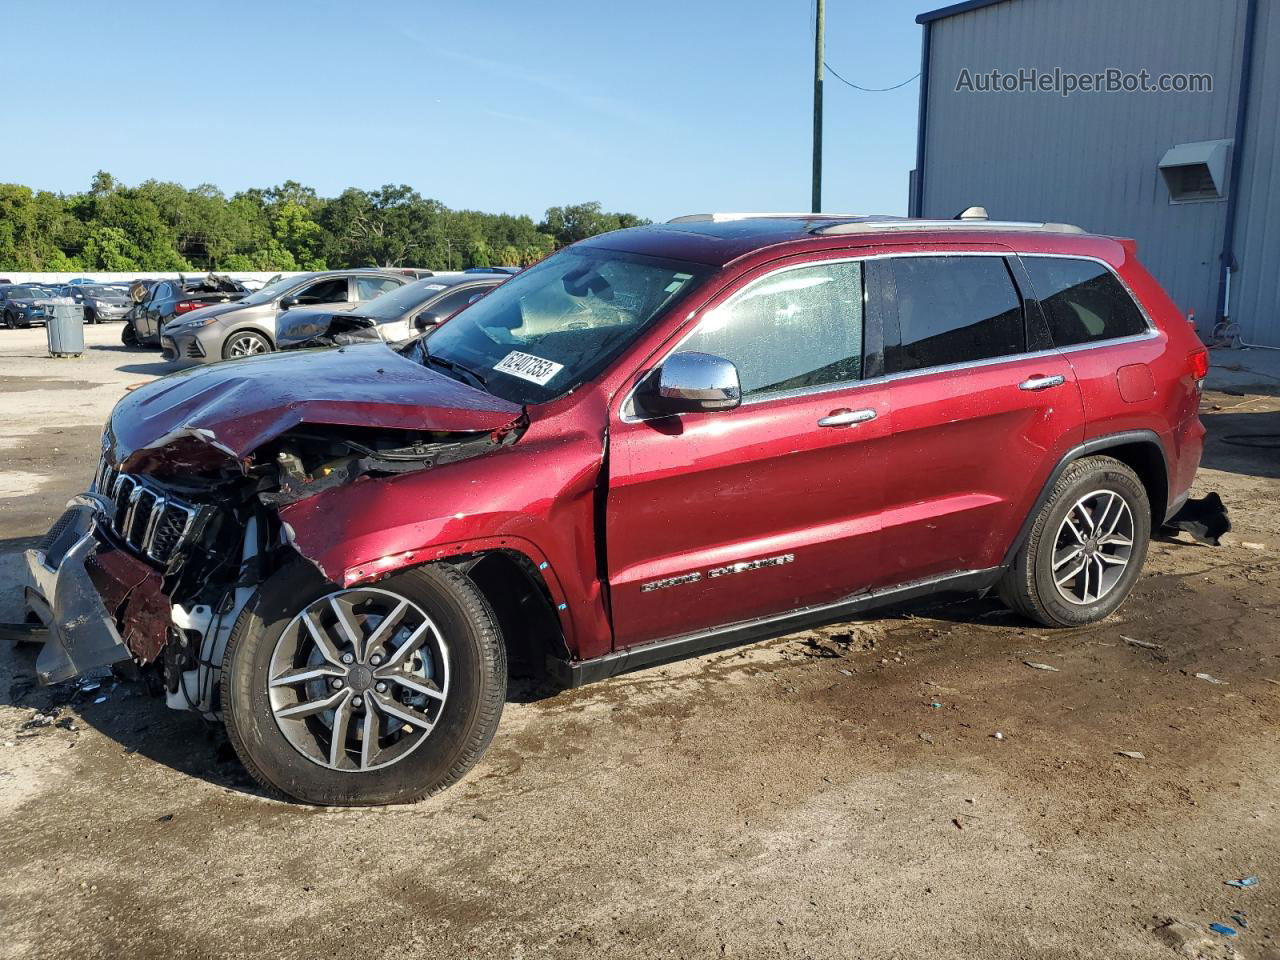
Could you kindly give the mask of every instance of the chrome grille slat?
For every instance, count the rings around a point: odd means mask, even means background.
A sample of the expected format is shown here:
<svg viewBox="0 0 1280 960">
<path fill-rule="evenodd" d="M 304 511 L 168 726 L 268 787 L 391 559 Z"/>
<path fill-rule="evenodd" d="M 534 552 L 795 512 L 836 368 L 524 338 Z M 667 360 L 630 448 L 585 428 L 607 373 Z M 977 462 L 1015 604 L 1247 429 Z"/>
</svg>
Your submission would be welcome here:
<svg viewBox="0 0 1280 960">
<path fill-rule="evenodd" d="M 107 464 L 104 459 L 95 480 L 95 486 L 100 494 L 110 499 L 115 505 L 115 515 L 111 524 L 112 531 L 130 549 L 160 564 L 168 564 L 183 547 L 194 530 L 200 509 L 177 499 L 137 477 L 118 472 Z"/>
</svg>

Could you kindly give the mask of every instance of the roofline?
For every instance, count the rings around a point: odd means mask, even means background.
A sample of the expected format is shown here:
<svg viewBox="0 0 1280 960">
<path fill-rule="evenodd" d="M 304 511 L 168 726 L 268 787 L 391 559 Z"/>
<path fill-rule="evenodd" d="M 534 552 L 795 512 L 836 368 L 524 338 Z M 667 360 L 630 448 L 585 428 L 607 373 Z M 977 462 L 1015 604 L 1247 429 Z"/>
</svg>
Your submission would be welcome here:
<svg viewBox="0 0 1280 960">
<path fill-rule="evenodd" d="M 667 221 L 668 224 L 703 222 L 721 223 L 753 219 L 796 219 L 811 220 L 834 219 L 840 220 L 857 219 L 867 215 L 862 214 L 846 213 L 780 212 L 712 212 L 710 213 L 698 213 L 679 216 Z"/>
<path fill-rule="evenodd" d="M 1052 222 L 994 221 L 982 220 L 937 220 L 904 218 L 899 220 L 865 221 L 839 223 L 812 229 L 811 233 L 823 236 L 859 234 L 871 234 L 884 232 L 931 231 L 1029 232 L 1083 234 L 1088 232 L 1076 225 Z"/>
<path fill-rule="evenodd" d="M 957 3 L 920 14 L 914 19 L 917 24 L 927 24 L 937 20 L 983 8 L 1007 1 L 1008 0 L 964 0 Z"/>
</svg>

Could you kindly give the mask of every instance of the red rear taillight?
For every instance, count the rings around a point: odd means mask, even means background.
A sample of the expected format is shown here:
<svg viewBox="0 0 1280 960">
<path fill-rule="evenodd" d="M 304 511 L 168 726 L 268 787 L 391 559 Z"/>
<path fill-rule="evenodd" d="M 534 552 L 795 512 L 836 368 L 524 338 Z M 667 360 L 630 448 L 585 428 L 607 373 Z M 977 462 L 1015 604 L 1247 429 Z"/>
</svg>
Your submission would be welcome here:
<svg viewBox="0 0 1280 960">
<path fill-rule="evenodd" d="M 1203 381 L 1207 376 L 1209 369 L 1209 360 L 1208 349 L 1201 347 L 1189 354 L 1188 361 L 1194 379 L 1199 383 Z"/>
<path fill-rule="evenodd" d="M 175 304 L 175 314 L 183 314 L 206 306 L 206 304 L 192 301 L 180 302 Z"/>
</svg>

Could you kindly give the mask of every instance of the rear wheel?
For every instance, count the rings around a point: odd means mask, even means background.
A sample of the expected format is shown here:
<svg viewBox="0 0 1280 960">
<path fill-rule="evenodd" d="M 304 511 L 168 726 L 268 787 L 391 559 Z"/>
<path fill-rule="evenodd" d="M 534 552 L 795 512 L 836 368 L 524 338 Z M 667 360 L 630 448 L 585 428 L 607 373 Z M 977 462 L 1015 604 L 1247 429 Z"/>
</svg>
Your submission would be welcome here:
<svg viewBox="0 0 1280 960">
<path fill-rule="evenodd" d="M 506 690 L 506 651 L 488 602 L 469 578 L 448 567 L 421 567 L 371 587 L 338 589 L 305 564 L 296 564 L 271 577 L 237 623 L 227 647 L 222 670 L 222 701 L 229 737 L 246 768 L 267 788 L 311 804 L 366 805 L 414 801 L 452 785 L 477 761 L 497 729 Z"/>
<path fill-rule="evenodd" d="M 126 321 L 121 333 L 121 340 L 122 344 L 128 347 L 135 347 L 139 343 L 135 327 L 131 321 Z"/>
<path fill-rule="evenodd" d="M 12 314 L 6 311 L 3 316 L 6 327 L 11 330 L 16 328 L 16 323 Z"/>
<path fill-rule="evenodd" d="M 1087 625 L 1105 618 L 1123 603 L 1140 574 L 1150 540 L 1151 510 L 1148 494 L 1138 477 L 1128 466 L 1112 458 L 1100 456 L 1082 459 L 1069 466 L 1036 516 L 1030 534 L 1000 583 L 1000 595 L 1013 610 L 1048 627 Z"/>
<path fill-rule="evenodd" d="M 257 355 L 272 352 L 273 348 L 269 340 L 263 335 L 254 331 L 241 331 L 232 335 L 226 342 L 223 348 L 223 359 L 230 359 Z"/>
</svg>

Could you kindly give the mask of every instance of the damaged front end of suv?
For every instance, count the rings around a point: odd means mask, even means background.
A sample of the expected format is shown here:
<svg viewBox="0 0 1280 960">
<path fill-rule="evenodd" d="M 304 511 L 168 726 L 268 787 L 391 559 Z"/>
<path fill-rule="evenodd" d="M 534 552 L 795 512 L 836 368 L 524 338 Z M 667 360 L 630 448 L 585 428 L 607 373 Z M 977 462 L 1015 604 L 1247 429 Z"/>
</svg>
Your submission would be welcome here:
<svg viewBox="0 0 1280 960">
<path fill-rule="evenodd" d="M 284 385 L 293 378 L 276 357 L 268 367 L 250 361 L 199 370 L 144 386 L 120 401 L 103 435 L 102 458 L 90 490 L 76 497 L 38 546 L 26 552 L 31 584 L 25 589 L 28 614 L 49 629 L 49 639 L 36 662 L 40 681 L 53 684 L 108 666 L 139 672 L 171 705 L 213 719 L 221 716 L 220 673 L 229 637 L 258 588 L 281 568 L 308 558 L 280 513 L 291 505 L 334 489 L 428 470 L 494 452 L 518 440 L 525 422 L 521 408 L 492 398 L 482 403 L 460 394 L 468 388 L 404 360 L 382 346 L 352 349 L 326 364 L 307 357 L 308 399 L 299 402 Z M 324 542 L 327 533 L 308 530 L 308 542 Z"/>
</svg>

